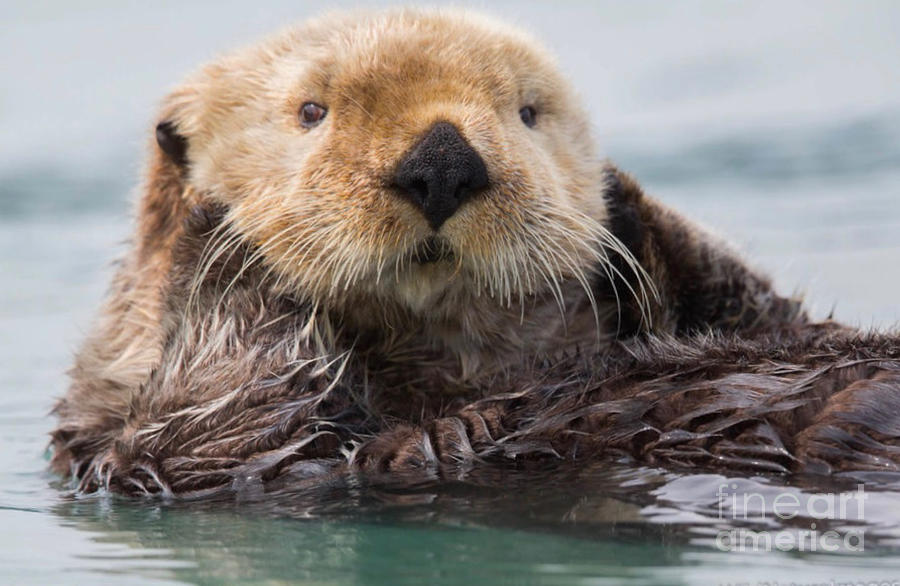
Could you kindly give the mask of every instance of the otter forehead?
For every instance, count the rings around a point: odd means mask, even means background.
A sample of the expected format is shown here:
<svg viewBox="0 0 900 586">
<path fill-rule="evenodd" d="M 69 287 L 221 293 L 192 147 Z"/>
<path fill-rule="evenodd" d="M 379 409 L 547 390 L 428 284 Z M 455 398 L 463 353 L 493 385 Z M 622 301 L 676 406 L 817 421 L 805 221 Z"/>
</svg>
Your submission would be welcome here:
<svg viewBox="0 0 900 586">
<path fill-rule="evenodd" d="M 398 100 L 408 99 L 412 92 L 417 99 L 446 96 L 461 89 L 471 101 L 482 97 L 498 102 L 521 98 L 523 90 L 533 93 L 562 82 L 558 77 L 553 63 L 534 40 L 519 32 L 506 29 L 492 22 L 463 13 L 400 12 L 361 22 L 335 36 L 323 48 L 327 55 L 322 61 L 322 69 L 330 73 L 330 80 L 335 86 L 357 90 L 362 95 L 377 93 L 391 94 Z"/>
<path fill-rule="evenodd" d="M 489 104 L 497 106 L 520 100 L 551 102 L 565 95 L 566 81 L 559 75 L 554 62 L 536 40 L 523 33 L 477 15 L 456 11 L 401 10 L 382 13 L 338 14 L 294 26 L 255 45 L 228 55 L 202 70 L 193 80 L 193 91 L 203 94 L 209 107 L 199 114 L 213 125 L 228 111 L 239 110 L 243 116 L 251 106 L 280 100 L 290 112 L 303 99 L 329 99 L 331 107 L 344 105 L 388 118 L 411 106 L 437 100 L 466 102 L 471 106 Z"/>
</svg>

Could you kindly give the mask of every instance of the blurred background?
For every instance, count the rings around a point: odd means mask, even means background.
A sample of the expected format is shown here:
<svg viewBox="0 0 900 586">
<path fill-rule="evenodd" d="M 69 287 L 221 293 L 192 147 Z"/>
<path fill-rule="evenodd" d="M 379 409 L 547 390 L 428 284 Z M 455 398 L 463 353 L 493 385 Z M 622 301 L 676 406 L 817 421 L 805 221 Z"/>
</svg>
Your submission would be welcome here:
<svg viewBox="0 0 900 586">
<path fill-rule="evenodd" d="M 900 1 L 692 1 L 642 0 L 619 2 L 466 2 L 529 29 L 545 41 L 588 103 L 601 151 L 638 178 L 650 192 L 734 242 L 756 264 L 773 275 L 782 293 L 804 292 L 815 312 L 862 326 L 890 327 L 900 319 Z M 277 1 L 3 0 L 0 9 L 0 332 L 0 520 L 11 531 L 0 532 L 0 564 L 45 569 L 45 582 L 53 582 L 56 571 L 92 572 L 96 564 L 130 563 L 115 529 L 99 521 L 89 533 L 72 529 L 72 520 L 48 514 L 59 498 L 41 458 L 52 422 L 46 412 L 66 385 L 64 371 L 98 304 L 129 229 L 131 204 L 158 101 L 185 73 L 221 52 L 332 6 L 367 6 L 384 3 Z M 59 553 L 48 560 L 42 547 L 52 542 Z"/>
</svg>

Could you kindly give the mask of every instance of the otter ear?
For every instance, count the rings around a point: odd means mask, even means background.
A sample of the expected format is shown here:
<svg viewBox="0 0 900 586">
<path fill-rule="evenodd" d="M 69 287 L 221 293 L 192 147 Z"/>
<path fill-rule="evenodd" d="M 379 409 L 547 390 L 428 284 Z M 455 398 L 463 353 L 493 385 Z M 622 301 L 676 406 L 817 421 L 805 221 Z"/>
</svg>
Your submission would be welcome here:
<svg viewBox="0 0 900 586">
<path fill-rule="evenodd" d="M 156 140 L 159 147 L 169 158 L 173 163 L 182 168 L 186 167 L 188 162 L 187 156 L 188 144 L 187 140 L 183 135 L 178 133 L 175 123 L 170 120 L 163 120 L 156 125 Z"/>
<path fill-rule="evenodd" d="M 188 85 L 170 94 L 164 103 L 159 121 L 155 127 L 155 140 L 150 145 L 150 154 L 145 173 L 145 180 L 138 211 L 139 218 L 138 237 L 139 257 L 145 263 L 155 258 L 162 259 L 170 252 L 171 244 L 180 232 L 192 206 L 199 204 L 200 196 L 190 185 L 188 171 L 191 161 L 191 137 L 197 130 L 197 111 L 200 104 L 199 95 Z"/>
<path fill-rule="evenodd" d="M 196 83 L 188 83 L 169 94 L 163 102 L 161 113 L 155 129 L 156 144 L 159 153 L 181 170 L 185 170 L 191 162 L 190 157 L 191 138 L 198 130 L 199 115 L 203 105 L 201 96 Z"/>
</svg>

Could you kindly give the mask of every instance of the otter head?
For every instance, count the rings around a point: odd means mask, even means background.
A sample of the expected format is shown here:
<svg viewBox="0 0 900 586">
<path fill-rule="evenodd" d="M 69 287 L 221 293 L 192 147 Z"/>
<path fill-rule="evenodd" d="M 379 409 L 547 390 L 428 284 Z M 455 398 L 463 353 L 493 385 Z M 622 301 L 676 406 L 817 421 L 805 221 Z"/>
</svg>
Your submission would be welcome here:
<svg viewBox="0 0 900 586">
<path fill-rule="evenodd" d="M 600 165 L 593 148 L 588 119 L 556 67 L 534 39 L 483 18 L 457 12 L 404 10 L 366 15 L 338 15 L 312 21 L 208 65 L 170 96 L 157 134 L 160 149 L 184 169 L 184 180 L 196 198 L 227 205 L 229 233 L 212 241 L 217 255 L 239 242 L 250 243 L 256 252 L 249 261 L 266 264 L 280 287 L 337 311 L 394 312 L 431 319 L 454 319 L 465 303 L 491 303 L 505 307 L 542 295 L 561 299 L 564 282 L 585 288 L 605 259 L 604 245 L 614 240 L 606 229 Z"/>
</svg>

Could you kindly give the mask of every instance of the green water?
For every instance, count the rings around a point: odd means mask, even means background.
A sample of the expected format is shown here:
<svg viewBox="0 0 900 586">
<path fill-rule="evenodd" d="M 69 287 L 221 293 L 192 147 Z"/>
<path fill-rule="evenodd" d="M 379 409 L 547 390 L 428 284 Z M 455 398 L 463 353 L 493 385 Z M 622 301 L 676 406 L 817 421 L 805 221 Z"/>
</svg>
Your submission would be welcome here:
<svg viewBox="0 0 900 586">
<path fill-rule="evenodd" d="M 786 521 L 771 515 L 772 498 L 788 493 L 805 503 L 817 495 L 853 491 L 856 482 L 845 478 L 742 478 L 719 474 L 684 474 L 619 463 L 527 474 L 514 470 L 404 488 L 348 484 L 261 501 L 176 503 L 74 495 L 46 470 L 47 434 L 54 424 L 48 410 L 66 387 L 65 370 L 104 292 L 113 261 L 129 231 L 127 195 L 137 176 L 144 127 L 162 90 L 215 49 L 235 45 L 320 7 L 283 0 L 267 3 L 95 2 L 5 3 L 0 9 L 0 61 L 17 82 L 0 85 L 0 534 L 0 584 L 106 583 L 513 584 L 830 584 L 834 581 L 889 583 L 900 580 L 900 484 L 895 477 L 869 477 L 863 516 L 826 523 L 805 515 Z M 740 245 L 784 292 L 805 291 L 813 311 L 866 327 L 900 324 L 900 78 L 897 74 L 899 12 L 897 3 L 801 3 L 648 3 L 507 3 L 495 9 L 531 26 L 557 50 L 590 106 L 604 151 L 644 181 L 649 190 Z M 794 533 L 815 523 L 820 529 L 863 530 L 863 552 L 724 552 L 717 546 L 717 535 L 737 527 Z M 750 521 L 721 513 L 721 486 L 766 497 Z"/>
</svg>

